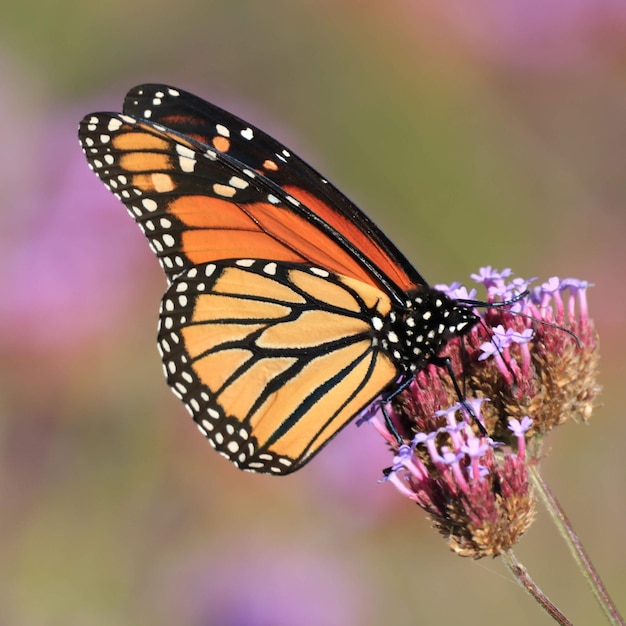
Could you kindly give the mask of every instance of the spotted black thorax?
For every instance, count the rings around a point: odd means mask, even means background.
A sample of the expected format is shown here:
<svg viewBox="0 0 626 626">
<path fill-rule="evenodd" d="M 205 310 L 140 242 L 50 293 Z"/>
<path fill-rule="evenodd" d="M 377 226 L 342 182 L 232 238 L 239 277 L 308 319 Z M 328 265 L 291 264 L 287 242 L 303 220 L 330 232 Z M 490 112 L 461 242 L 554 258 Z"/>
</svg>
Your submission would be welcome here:
<svg viewBox="0 0 626 626">
<path fill-rule="evenodd" d="M 435 357 L 452 338 L 466 334 L 478 323 L 480 318 L 473 312 L 472 308 L 449 297 L 441 291 L 433 288 L 426 288 L 412 294 L 412 298 L 406 302 L 407 306 L 404 315 L 400 316 L 393 312 L 389 316 L 390 325 L 385 337 L 382 341 L 383 347 L 409 372 L 416 372 L 422 369 L 428 361 Z"/>
</svg>

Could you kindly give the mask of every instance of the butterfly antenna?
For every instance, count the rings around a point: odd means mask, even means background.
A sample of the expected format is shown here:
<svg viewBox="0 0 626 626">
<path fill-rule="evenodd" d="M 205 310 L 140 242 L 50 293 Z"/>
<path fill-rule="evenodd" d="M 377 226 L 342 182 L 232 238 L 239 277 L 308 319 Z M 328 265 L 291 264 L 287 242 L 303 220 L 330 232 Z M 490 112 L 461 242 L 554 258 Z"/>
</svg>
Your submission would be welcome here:
<svg viewBox="0 0 626 626">
<path fill-rule="evenodd" d="M 523 313 L 510 311 L 511 315 L 518 317 L 522 317 L 541 324 L 545 326 L 559 330 L 569 335 L 576 341 L 577 347 L 581 348 L 583 346 L 582 341 L 578 335 L 573 331 L 557 324 L 549 321 L 534 317 L 530 315 Z"/>
<path fill-rule="evenodd" d="M 524 290 L 510 299 L 499 302 L 490 302 L 468 299 L 459 299 L 458 302 L 470 306 L 481 308 L 492 308 L 496 309 L 511 305 L 530 295 L 529 290 Z M 582 347 L 582 342 L 579 336 L 573 331 L 558 324 L 517 311 L 508 311 L 512 316 L 524 318 L 561 331 L 571 336 L 576 342 L 578 348 Z"/>
<path fill-rule="evenodd" d="M 497 308 L 495 309 L 506 307 L 518 302 L 531 294 L 529 290 L 525 290 L 507 300 L 496 302 L 491 302 L 472 299 L 457 299 L 457 302 L 469 306 L 479 308 Z"/>
</svg>

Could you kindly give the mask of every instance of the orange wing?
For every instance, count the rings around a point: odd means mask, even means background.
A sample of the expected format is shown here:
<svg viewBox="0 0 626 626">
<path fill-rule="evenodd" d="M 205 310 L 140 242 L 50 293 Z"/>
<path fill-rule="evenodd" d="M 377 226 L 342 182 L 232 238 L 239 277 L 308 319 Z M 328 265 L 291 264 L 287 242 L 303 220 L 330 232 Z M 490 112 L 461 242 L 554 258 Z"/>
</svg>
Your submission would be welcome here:
<svg viewBox="0 0 626 626">
<path fill-rule="evenodd" d="M 323 220 L 352 245 L 352 251 L 358 256 L 365 256 L 391 284 L 405 291 L 426 282 L 395 246 L 374 223 L 345 196 L 308 164 L 276 140 L 258 128 L 222 109 L 190 93 L 161 84 L 144 84 L 131 89 L 125 99 L 123 110 L 128 115 L 146 118 L 227 154 L 235 163 L 261 173 L 264 177 L 301 202 L 309 213 Z"/>
<path fill-rule="evenodd" d="M 163 298 L 159 330 L 159 345 L 169 386 L 185 405 L 212 446 L 241 469 L 276 474 L 288 474 L 304 464 L 360 411 L 372 402 L 399 375 L 397 364 L 381 348 L 373 321 L 382 326 L 392 309 L 390 300 L 374 286 L 320 269 L 296 264 L 244 259 L 199 265 L 176 278 Z"/>
<path fill-rule="evenodd" d="M 362 212 L 301 160 L 259 130 L 189 94 L 184 97 L 169 95 L 178 105 L 175 116 L 164 93 L 160 106 L 145 110 L 138 101 L 132 108 L 129 102 L 136 89 L 127 96 L 125 110 L 141 108 L 151 121 L 123 114 L 94 114 L 85 118 L 80 127 L 80 139 L 91 167 L 116 196 L 121 199 L 144 232 L 170 280 L 180 272 L 200 263 L 238 257 L 246 250 L 257 259 L 310 263 L 380 287 L 399 303 L 405 302 L 404 292 L 425 282 L 393 245 Z M 204 103 L 203 117 L 192 117 L 192 104 Z M 210 121 L 206 119 L 207 109 L 215 114 Z M 164 119 L 155 121 L 156 113 L 162 113 Z M 162 121 L 177 126 L 173 128 L 162 125 Z"/>
</svg>

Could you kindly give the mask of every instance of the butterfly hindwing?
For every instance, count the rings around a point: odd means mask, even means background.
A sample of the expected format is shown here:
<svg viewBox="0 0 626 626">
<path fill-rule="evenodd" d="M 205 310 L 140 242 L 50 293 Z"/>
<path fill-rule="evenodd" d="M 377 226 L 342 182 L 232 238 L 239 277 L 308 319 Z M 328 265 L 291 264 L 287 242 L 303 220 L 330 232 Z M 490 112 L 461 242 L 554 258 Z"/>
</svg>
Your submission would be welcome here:
<svg viewBox="0 0 626 626">
<path fill-rule="evenodd" d="M 242 469 L 277 474 L 291 473 L 311 458 L 334 435 L 398 376 L 397 366 L 380 347 L 380 330 L 387 324 L 392 302 L 375 287 L 310 266 L 243 259 L 199 265 L 176 277 L 163 298 L 159 329 L 159 344 L 168 383 L 185 404 L 200 429 L 216 449 Z"/>
</svg>

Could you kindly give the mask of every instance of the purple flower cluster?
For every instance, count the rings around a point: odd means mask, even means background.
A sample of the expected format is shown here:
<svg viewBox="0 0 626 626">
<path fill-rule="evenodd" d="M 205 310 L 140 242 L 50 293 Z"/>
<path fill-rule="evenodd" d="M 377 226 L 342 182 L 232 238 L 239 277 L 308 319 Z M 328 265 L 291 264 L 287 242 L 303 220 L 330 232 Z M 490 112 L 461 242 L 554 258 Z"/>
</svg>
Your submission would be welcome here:
<svg viewBox="0 0 626 626">
<path fill-rule="evenodd" d="M 528 481 L 528 467 L 540 457 L 542 437 L 552 428 L 570 418 L 588 420 L 599 388 L 597 384 L 598 340 L 587 310 L 586 292 L 589 282 L 553 278 L 530 290 L 531 280 L 512 278 L 509 268 L 499 272 L 487 266 L 471 277 L 487 289 L 487 305 L 481 315 L 481 322 L 464 338 L 449 342 L 445 355 L 451 359 L 456 378 L 464 383 L 468 398 L 461 403 L 446 372 L 432 365 L 418 374 L 413 382 L 384 409 L 404 441 L 399 446 L 379 412 L 369 420 L 394 450 L 394 462 L 384 479 L 425 510 L 456 553 L 476 558 L 497 555 L 509 549 L 532 524 L 535 506 L 532 489 Z M 473 299 L 475 292 L 457 284 L 436 286 L 456 299 Z M 478 419 L 491 436 L 483 436 L 475 424 Z"/>
</svg>

